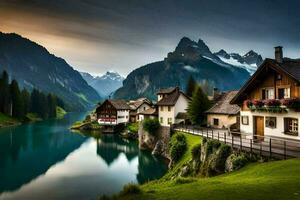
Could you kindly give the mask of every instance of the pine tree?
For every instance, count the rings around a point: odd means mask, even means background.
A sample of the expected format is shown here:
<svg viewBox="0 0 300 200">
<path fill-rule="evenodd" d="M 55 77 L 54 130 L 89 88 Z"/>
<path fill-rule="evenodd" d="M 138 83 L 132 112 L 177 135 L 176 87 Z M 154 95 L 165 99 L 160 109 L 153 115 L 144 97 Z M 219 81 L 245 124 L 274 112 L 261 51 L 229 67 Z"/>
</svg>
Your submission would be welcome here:
<svg viewBox="0 0 300 200">
<path fill-rule="evenodd" d="M 21 93 L 22 98 L 24 107 L 24 115 L 25 115 L 30 112 L 30 93 L 25 89 L 23 89 Z"/>
<path fill-rule="evenodd" d="M 193 93 L 194 92 L 197 85 L 197 84 L 193 77 L 191 76 L 190 76 L 187 84 L 186 91 L 186 95 L 189 95 L 187 96 L 192 97 Z"/>
<path fill-rule="evenodd" d="M 2 72 L 0 87 L 0 112 L 4 113 L 8 115 L 9 115 L 11 110 L 10 103 L 10 97 L 9 84 L 9 80 L 8 73 L 5 71 Z"/>
<path fill-rule="evenodd" d="M 56 116 L 56 97 L 54 95 L 50 94 L 49 93 L 47 97 L 48 109 L 48 114 L 49 118 L 55 118 Z"/>
<path fill-rule="evenodd" d="M 193 94 L 192 99 L 188 106 L 188 115 L 192 123 L 195 124 L 201 125 L 205 122 L 206 118 L 205 111 L 209 109 L 211 105 L 211 104 L 205 93 L 202 90 L 200 86 L 198 86 Z"/>
<path fill-rule="evenodd" d="M 11 116 L 18 118 L 20 118 L 24 116 L 24 108 L 22 99 L 18 84 L 16 80 L 13 80 L 10 85 L 10 89 L 11 103 Z"/>
</svg>

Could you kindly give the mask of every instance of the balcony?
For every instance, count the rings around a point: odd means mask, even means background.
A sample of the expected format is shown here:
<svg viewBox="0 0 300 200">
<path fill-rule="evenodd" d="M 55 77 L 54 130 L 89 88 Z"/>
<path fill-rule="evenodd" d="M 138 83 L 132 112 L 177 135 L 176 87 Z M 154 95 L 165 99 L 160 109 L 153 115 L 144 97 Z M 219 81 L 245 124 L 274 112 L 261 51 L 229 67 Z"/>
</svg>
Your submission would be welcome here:
<svg viewBox="0 0 300 200">
<path fill-rule="evenodd" d="M 291 98 L 287 99 L 280 99 L 282 100 L 277 99 L 257 100 L 246 100 L 245 103 L 248 108 L 253 112 L 261 112 L 280 113 L 284 113 L 288 112 L 289 109 L 291 109 L 297 112 L 299 112 L 300 110 L 300 99 L 294 98 Z"/>
</svg>

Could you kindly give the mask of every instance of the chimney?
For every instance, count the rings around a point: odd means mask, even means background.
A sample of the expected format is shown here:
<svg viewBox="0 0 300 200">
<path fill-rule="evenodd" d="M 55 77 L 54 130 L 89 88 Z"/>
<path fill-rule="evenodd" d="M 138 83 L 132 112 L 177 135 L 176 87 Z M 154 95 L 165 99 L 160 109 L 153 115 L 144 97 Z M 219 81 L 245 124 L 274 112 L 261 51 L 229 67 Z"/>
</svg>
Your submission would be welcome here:
<svg viewBox="0 0 300 200">
<path fill-rule="evenodd" d="M 220 90 L 219 92 L 218 88 L 213 88 L 213 99 L 214 101 L 218 99 L 220 95 Z"/>
<path fill-rule="evenodd" d="M 278 63 L 282 63 L 283 61 L 283 57 L 282 46 L 279 46 L 275 47 L 275 59 Z"/>
</svg>

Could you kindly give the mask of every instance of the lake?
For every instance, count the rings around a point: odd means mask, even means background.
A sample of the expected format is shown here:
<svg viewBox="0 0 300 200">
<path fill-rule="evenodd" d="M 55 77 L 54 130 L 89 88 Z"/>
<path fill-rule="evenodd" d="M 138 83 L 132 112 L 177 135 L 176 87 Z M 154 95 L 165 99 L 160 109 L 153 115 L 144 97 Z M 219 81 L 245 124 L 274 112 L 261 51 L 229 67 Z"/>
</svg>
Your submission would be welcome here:
<svg viewBox="0 0 300 200">
<path fill-rule="evenodd" d="M 143 183 L 147 181 L 159 178 L 167 171 L 167 165 L 164 159 L 152 156 L 149 151 L 139 151 L 137 142 L 124 139 L 116 135 L 110 135 L 100 134 L 99 138 L 88 137 L 81 134 L 72 132 L 69 128 L 72 123 L 85 117 L 85 113 L 69 113 L 63 119 L 57 120 L 51 120 L 7 128 L 0 129 L 0 199 L 98 199 L 103 194 L 110 196 L 120 191 L 125 184 L 130 183 Z"/>
</svg>

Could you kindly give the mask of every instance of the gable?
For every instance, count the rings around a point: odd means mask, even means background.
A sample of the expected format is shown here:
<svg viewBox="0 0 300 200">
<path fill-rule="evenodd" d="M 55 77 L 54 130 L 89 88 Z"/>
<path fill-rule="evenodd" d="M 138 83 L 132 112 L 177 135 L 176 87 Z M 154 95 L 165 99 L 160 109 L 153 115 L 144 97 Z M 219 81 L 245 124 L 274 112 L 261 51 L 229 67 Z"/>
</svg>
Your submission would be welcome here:
<svg viewBox="0 0 300 200">
<path fill-rule="evenodd" d="M 293 86 L 293 89 L 295 93 L 298 91 L 295 91 L 299 89 L 294 87 L 299 84 L 299 80 L 286 71 L 284 68 L 288 64 L 279 64 L 275 61 L 271 59 L 266 59 L 264 62 L 250 78 L 246 83 L 240 90 L 236 96 L 234 97 L 230 103 L 235 104 L 240 104 L 246 99 L 260 99 L 260 93 L 261 88 L 264 88 L 273 87 L 276 85 L 286 85 Z M 277 75 L 281 75 L 282 79 L 283 80 L 277 80 Z M 300 73 L 300 64 L 299 66 L 299 70 L 298 70 Z M 295 68 L 292 70 L 297 71 Z M 298 73 L 294 73 L 295 76 Z"/>
</svg>

